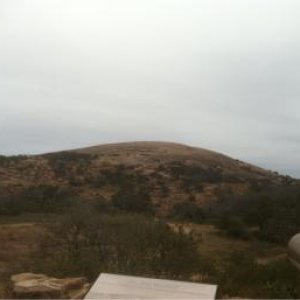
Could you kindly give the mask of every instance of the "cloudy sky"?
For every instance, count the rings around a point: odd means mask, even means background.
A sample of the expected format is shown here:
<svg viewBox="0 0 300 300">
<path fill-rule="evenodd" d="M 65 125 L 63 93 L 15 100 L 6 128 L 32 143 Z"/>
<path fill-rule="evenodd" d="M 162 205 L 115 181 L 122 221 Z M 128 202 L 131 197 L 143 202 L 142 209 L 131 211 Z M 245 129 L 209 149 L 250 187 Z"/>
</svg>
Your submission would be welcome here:
<svg viewBox="0 0 300 300">
<path fill-rule="evenodd" d="M 141 140 L 158 140 L 179 142 L 210 149 L 274 170 L 300 178 L 300 0 L 26 0 L 0 0 L 0 154 L 38 153 L 110 142 Z"/>
</svg>

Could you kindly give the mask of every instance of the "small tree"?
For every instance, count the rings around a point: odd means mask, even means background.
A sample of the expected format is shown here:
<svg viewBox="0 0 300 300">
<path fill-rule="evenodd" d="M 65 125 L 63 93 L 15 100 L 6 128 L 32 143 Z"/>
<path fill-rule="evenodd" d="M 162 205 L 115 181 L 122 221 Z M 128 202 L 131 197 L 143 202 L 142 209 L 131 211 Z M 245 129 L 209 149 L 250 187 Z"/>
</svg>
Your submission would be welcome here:
<svg viewBox="0 0 300 300">
<path fill-rule="evenodd" d="M 123 211 L 141 213 L 148 213 L 152 214 L 154 210 L 152 202 L 150 196 L 146 191 L 138 190 L 137 191 L 130 187 L 125 188 L 127 189 L 123 188 L 121 189 L 112 196 L 112 201 L 114 208 Z"/>
<path fill-rule="evenodd" d="M 29 212 L 40 213 L 55 213 L 64 211 L 69 205 L 71 201 L 72 194 L 71 190 L 57 186 L 53 185 L 42 184 L 37 186 L 31 186 L 24 190 L 19 196 L 19 197 L 23 199 L 24 203 L 24 209 Z"/>
<path fill-rule="evenodd" d="M 237 217 L 223 217 L 219 219 L 218 219 L 216 223 L 216 227 L 221 230 L 225 231 L 227 235 L 237 238 L 248 239 L 250 236 L 250 234 L 241 218 Z"/>
<path fill-rule="evenodd" d="M 197 223 L 201 223 L 203 221 L 204 217 L 203 211 L 194 202 L 187 201 L 185 202 L 178 203 L 174 205 L 171 213 L 171 217 L 180 220 L 184 221 L 189 221 Z"/>
</svg>

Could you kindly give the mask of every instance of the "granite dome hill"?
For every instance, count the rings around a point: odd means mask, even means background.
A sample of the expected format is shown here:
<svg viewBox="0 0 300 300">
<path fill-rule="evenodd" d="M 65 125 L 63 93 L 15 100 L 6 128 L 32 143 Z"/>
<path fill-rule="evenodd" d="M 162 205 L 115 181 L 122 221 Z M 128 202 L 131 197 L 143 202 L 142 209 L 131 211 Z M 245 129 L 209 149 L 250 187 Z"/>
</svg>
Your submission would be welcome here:
<svg viewBox="0 0 300 300">
<path fill-rule="evenodd" d="M 174 205 L 186 201 L 192 202 L 200 207 L 212 201 L 217 200 L 225 194 L 239 195 L 254 189 L 260 189 L 266 186 L 288 185 L 298 183 L 289 177 L 279 175 L 275 173 L 213 151 L 174 143 L 160 142 L 127 142 L 129 143 L 108 144 L 78 149 L 32 156 L 0 157 L 0 171 L 1 189 L 11 193 L 15 193 L 41 186 L 53 189 L 52 197 L 62 189 L 71 191 L 73 196 L 82 200 L 92 202 L 99 198 L 109 203 L 117 193 L 122 194 L 130 192 L 136 197 L 147 194 L 157 214 L 163 216 L 168 215 Z"/>
</svg>

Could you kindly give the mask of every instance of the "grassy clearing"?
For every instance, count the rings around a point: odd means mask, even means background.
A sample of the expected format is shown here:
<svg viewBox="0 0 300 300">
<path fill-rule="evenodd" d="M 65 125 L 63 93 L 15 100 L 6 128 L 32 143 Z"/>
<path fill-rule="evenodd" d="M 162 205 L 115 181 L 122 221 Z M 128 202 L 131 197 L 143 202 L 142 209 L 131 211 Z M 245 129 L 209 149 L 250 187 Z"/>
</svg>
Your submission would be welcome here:
<svg viewBox="0 0 300 300">
<path fill-rule="evenodd" d="M 199 244 L 199 250 L 204 257 L 226 257 L 231 254 L 238 251 L 251 254 L 258 259 L 265 259 L 279 256 L 283 256 L 286 252 L 286 248 L 282 246 L 275 244 L 264 242 L 254 238 L 247 240 L 239 239 L 228 236 L 222 233 L 212 225 L 206 225 L 186 224 L 185 227 L 190 229 L 191 234 L 195 237 Z"/>
</svg>

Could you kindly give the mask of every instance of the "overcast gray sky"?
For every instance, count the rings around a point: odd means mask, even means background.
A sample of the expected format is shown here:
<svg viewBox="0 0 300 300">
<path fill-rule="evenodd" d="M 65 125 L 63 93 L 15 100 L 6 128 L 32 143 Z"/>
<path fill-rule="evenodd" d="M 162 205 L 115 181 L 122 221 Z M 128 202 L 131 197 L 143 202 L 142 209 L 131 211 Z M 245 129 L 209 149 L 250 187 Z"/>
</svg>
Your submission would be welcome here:
<svg viewBox="0 0 300 300">
<path fill-rule="evenodd" d="M 0 0 L 0 154 L 38 153 L 110 142 L 141 140 L 158 140 L 179 142 L 210 149 L 280 172 L 300 177 L 300 0 Z"/>
</svg>

